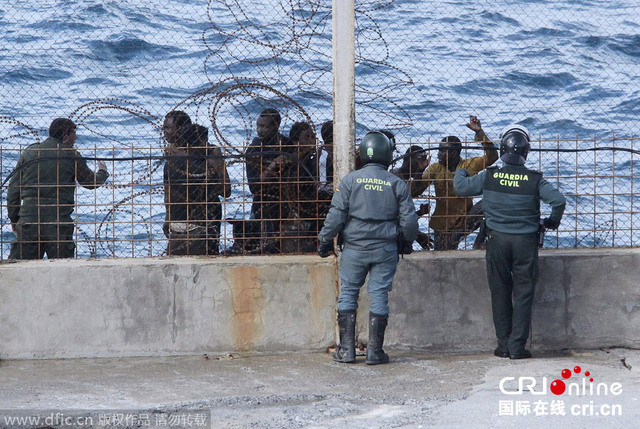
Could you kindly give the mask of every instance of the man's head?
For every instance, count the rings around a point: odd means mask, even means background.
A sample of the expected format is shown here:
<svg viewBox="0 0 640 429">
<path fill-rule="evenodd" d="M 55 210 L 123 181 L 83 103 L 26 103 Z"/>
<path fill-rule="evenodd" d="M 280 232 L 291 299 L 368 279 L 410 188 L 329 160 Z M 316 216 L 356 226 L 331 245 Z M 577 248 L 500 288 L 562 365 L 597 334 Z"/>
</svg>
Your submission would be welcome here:
<svg viewBox="0 0 640 429">
<path fill-rule="evenodd" d="M 524 126 L 513 124 L 504 128 L 503 132 L 500 135 L 501 139 L 500 148 L 500 152 L 501 160 L 507 164 L 524 165 L 530 149 L 530 139 L 528 130 Z"/>
<path fill-rule="evenodd" d="M 171 143 L 178 147 L 183 148 L 196 147 L 200 145 L 198 138 L 198 131 L 197 129 L 198 125 L 191 123 L 178 127 L 175 133 L 172 137 Z"/>
<path fill-rule="evenodd" d="M 49 129 L 49 136 L 58 139 L 62 141 L 64 146 L 68 147 L 72 147 L 76 140 L 76 126 L 74 122 L 69 119 L 65 118 L 56 118 L 51 122 Z"/>
<path fill-rule="evenodd" d="M 258 137 L 263 141 L 270 141 L 278 135 L 279 129 L 281 122 L 281 117 L 279 112 L 275 109 L 267 108 L 262 111 L 259 116 L 256 123 Z"/>
<path fill-rule="evenodd" d="M 311 154 L 315 151 L 316 143 L 316 136 L 310 124 L 306 122 L 297 122 L 292 125 L 289 136 L 290 142 L 298 147 L 298 157 L 301 158 Z"/>
<path fill-rule="evenodd" d="M 327 145 L 332 145 L 333 143 L 333 121 L 327 121 L 322 124 L 321 129 L 321 136 L 324 144 Z"/>
<path fill-rule="evenodd" d="M 188 114 L 183 111 L 175 110 L 168 113 L 165 117 L 163 125 L 163 130 L 165 139 L 170 143 L 175 143 L 178 136 L 179 129 L 186 126 L 191 125 L 191 119 Z"/>
<path fill-rule="evenodd" d="M 408 168 L 411 173 L 413 173 L 424 170 L 423 166 L 428 162 L 428 156 L 421 146 L 415 145 L 411 145 L 407 150 L 404 155 L 403 160 L 403 167 Z"/>
<path fill-rule="evenodd" d="M 459 138 L 455 136 L 448 136 L 443 139 L 439 146 L 438 157 L 438 162 L 442 165 L 450 169 L 457 167 L 460 161 L 461 147 L 462 147 L 461 142 Z"/>
</svg>

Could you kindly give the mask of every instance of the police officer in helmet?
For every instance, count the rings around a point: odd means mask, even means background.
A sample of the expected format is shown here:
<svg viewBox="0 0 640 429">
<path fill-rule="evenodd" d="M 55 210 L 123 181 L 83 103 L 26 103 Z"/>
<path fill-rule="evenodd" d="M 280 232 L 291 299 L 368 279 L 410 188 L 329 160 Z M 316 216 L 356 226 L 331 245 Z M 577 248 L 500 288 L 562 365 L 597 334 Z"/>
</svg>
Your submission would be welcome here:
<svg viewBox="0 0 640 429">
<path fill-rule="evenodd" d="M 345 176 L 335 190 L 329 211 L 319 236 L 318 254 L 326 258 L 333 247 L 333 238 L 341 232 L 344 244 L 340 265 L 340 276 L 341 284 L 338 302 L 338 320 L 341 344 L 332 357 L 336 362 L 355 363 L 355 333 L 357 302 L 360 289 L 369 273 L 368 289 L 371 303 L 369 317 L 369 337 L 365 362 L 371 365 L 387 363 L 389 358 L 382 348 L 389 313 L 388 294 L 391 290 L 398 260 L 398 238 L 406 248 L 415 240 L 418 228 L 417 217 L 409 189 L 405 182 L 387 170 L 392 160 L 392 146 L 388 137 L 381 132 L 370 132 L 361 141 L 359 155 L 364 167 Z"/>
<path fill-rule="evenodd" d="M 483 205 L 487 232 L 486 265 L 488 281 L 491 293 L 493 318 L 498 344 L 493 355 L 515 359 L 531 358 L 531 353 L 525 347 L 529 332 L 535 288 L 538 278 L 538 236 L 540 228 L 540 200 L 551 206 L 551 215 L 543 220 L 544 228 L 558 229 L 566 204 L 565 197 L 541 176 L 540 172 L 528 169 L 524 166 L 530 147 L 528 129 L 519 125 L 507 126 L 501 136 L 500 153 L 503 167 L 493 166 L 470 178 L 465 169 L 457 169 L 454 179 L 454 191 L 462 196 L 467 196 L 483 194 Z"/>
</svg>

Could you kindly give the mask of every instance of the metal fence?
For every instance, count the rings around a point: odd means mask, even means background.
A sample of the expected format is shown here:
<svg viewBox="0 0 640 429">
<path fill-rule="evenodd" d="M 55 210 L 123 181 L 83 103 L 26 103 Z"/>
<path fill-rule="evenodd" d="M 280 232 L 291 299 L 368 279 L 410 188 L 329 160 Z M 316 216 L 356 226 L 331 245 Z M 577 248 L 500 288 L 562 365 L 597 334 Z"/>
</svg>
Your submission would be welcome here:
<svg viewBox="0 0 640 429">
<path fill-rule="evenodd" d="M 321 222 L 327 197 L 318 186 L 309 186 L 299 155 L 300 142 L 281 151 L 289 167 L 278 173 L 287 186 L 278 188 L 277 225 L 256 240 L 242 220 L 250 219 L 253 196 L 247 175 L 245 151 L 257 135 L 256 122 L 263 109 L 277 109 L 282 117 L 281 132 L 287 138 L 294 122 L 308 122 L 320 142 L 320 126 L 332 116 L 331 35 L 331 2 L 318 0 L 220 1 L 73 2 L 27 0 L 19 3 L 0 2 L 0 24 L 3 28 L 0 79 L 3 95 L 0 101 L 0 167 L 3 181 L 12 173 L 21 152 L 30 144 L 45 141 L 49 124 L 54 117 L 70 117 L 78 126 L 77 148 L 95 170 L 93 158 L 105 159 L 111 176 L 98 190 L 76 189 L 74 240 L 78 257 L 129 257 L 158 256 L 167 253 L 166 194 L 167 142 L 162 131 L 164 115 L 173 110 L 187 111 L 193 122 L 207 126 L 209 144 L 222 150 L 232 192 L 215 205 L 220 212 L 218 251 L 236 253 L 233 244 L 245 239 L 239 253 L 304 252 L 315 247 L 312 237 Z M 413 144 L 434 151 L 443 136 L 458 135 L 464 141 L 473 139 L 465 125 L 469 114 L 478 115 L 488 136 L 496 142 L 501 127 L 514 121 L 527 126 L 536 137 L 528 165 L 539 169 L 568 196 L 567 211 L 559 232 L 547 235 L 547 247 L 638 246 L 638 209 L 636 158 L 640 108 L 638 35 L 640 5 L 634 1 L 598 2 L 518 2 L 478 1 L 471 5 L 443 2 L 388 1 L 356 1 L 356 101 L 358 138 L 370 129 L 386 129 L 395 133 L 399 157 Z M 6 211 L 6 185 L 2 190 L 0 257 L 6 260 L 14 235 Z M 416 206 L 432 203 L 421 219 L 421 232 L 430 236 L 429 220 L 435 206 L 435 192 L 432 185 L 416 198 Z M 475 232 L 461 238 L 460 248 L 472 248 Z M 314 164 L 314 184 L 322 182 L 316 161 L 307 153 L 309 165 Z M 468 149 L 462 157 L 482 156 L 480 149 Z M 300 200 L 315 208 L 300 215 Z"/>
</svg>

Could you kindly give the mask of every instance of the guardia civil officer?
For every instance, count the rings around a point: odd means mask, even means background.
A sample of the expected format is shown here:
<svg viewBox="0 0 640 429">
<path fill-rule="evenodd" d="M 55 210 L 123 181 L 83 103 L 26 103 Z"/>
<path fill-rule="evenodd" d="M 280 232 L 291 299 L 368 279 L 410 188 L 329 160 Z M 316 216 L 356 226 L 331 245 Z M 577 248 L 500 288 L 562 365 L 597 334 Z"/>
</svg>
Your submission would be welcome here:
<svg viewBox="0 0 640 429">
<path fill-rule="evenodd" d="M 318 254 L 326 258 L 333 247 L 332 239 L 338 234 L 342 233 L 344 245 L 340 263 L 340 276 L 341 284 L 338 302 L 338 320 L 341 344 L 332 357 L 336 362 L 355 363 L 355 332 L 357 301 L 360 289 L 369 273 L 368 291 L 370 296 L 369 337 L 365 362 L 371 365 L 387 363 L 389 358 L 382 348 L 389 314 L 388 294 L 391 290 L 398 260 L 398 239 L 401 234 L 406 246 L 415 240 L 418 228 L 415 208 L 408 187 L 404 181 L 386 170 L 392 161 L 392 146 L 388 137 L 381 132 L 370 132 L 361 141 L 359 155 L 364 167 L 345 176 L 335 190 L 329 211 L 319 236 Z"/>
<path fill-rule="evenodd" d="M 542 222 L 546 228 L 555 229 L 559 226 L 565 207 L 565 197 L 541 176 L 541 172 L 530 170 L 524 166 L 530 147 L 528 129 L 519 125 L 507 126 L 501 136 L 500 153 L 503 167 L 492 166 L 472 177 L 463 169 L 457 170 L 454 177 L 454 188 L 457 195 L 466 196 L 483 194 L 483 205 L 487 232 L 486 265 L 488 281 L 491 293 L 493 317 L 498 345 L 493 355 L 515 359 L 531 358 L 531 354 L 525 347 L 529 332 L 535 288 L 538 278 L 538 237 L 540 225 L 540 199 L 552 207 L 551 215 Z"/>
</svg>

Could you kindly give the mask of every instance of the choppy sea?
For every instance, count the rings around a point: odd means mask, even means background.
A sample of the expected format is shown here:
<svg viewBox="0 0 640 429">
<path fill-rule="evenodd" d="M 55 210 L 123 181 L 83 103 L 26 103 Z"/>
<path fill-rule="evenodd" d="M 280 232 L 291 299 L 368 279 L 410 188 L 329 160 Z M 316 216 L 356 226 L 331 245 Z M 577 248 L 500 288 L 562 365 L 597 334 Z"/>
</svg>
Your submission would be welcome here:
<svg viewBox="0 0 640 429">
<path fill-rule="evenodd" d="M 159 127 L 165 113 L 175 108 L 186 110 L 196 121 L 210 127 L 210 139 L 228 154 L 234 194 L 225 207 L 226 218 L 246 217 L 250 195 L 244 185 L 244 167 L 237 157 L 255 134 L 255 116 L 265 107 L 276 107 L 282 112 L 284 134 L 294 121 L 309 120 L 317 126 L 332 116 L 331 33 L 331 2 L 327 0 L 149 0 L 142 2 L 119 0 L 0 0 L 0 169 L 4 180 L 16 164 L 19 149 L 46 137 L 46 130 L 53 117 L 70 116 L 80 125 L 78 147 L 85 156 L 160 156 L 163 144 Z M 514 121 L 527 126 L 538 141 L 533 148 L 583 148 L 618 145 L 638 149 L 640 106 L 640 4 L 637 0 L 589 1 L 489 1 L 357 0 L 357 135 L 378 127 L 394 130 L 400 144 L 426 144 L 452 134 L 471 140 L 472 134 L 465 126 L 469 114 L 478 115 L 489 137 L 497 139 L 501 127 Z M 640 200 L 633 154 L 607 151 L 570 153 L 533 152 L 529 163 L 540 169 L 570 197 L 563 231 L 548 238 L 550 246 L 638 245 Z M 110 185 L 97 191 L 78 190 L 79 256 L 156 256 L 164 250 L 161 222 L 164 217 L 161 161 L 110 162 Z M 1 256 L 5 259 L 13 234 L 8 224 L 3 191 Z"/>
</svg>

